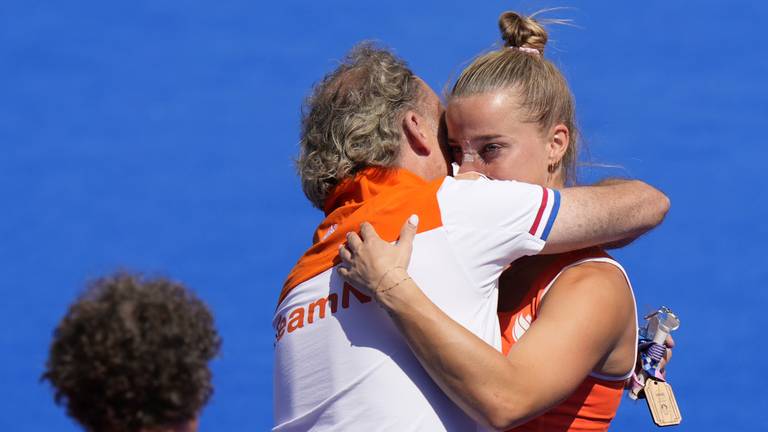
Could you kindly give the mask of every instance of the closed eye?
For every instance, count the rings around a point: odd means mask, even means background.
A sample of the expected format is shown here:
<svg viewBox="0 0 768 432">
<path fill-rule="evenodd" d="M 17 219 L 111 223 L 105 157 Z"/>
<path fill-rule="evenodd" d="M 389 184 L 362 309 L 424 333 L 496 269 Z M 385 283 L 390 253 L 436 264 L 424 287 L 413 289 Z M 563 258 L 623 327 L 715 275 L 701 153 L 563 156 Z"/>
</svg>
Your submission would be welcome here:
<svg viewBox="0 0 768 432">
<path fill-rule="evenodd" d="M 483 146 L 479 153 L 482 158 L 486 162 L 493 159 L 499 155 L 504 146 L 496 143 L 490 143 Z"/>
</svg>

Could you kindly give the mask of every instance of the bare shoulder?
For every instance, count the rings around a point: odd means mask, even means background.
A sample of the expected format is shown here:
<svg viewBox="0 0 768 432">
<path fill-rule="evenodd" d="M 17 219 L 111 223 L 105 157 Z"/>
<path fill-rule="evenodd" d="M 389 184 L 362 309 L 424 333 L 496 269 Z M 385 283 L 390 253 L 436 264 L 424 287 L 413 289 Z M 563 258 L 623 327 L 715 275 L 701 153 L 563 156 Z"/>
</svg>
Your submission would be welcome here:
<svg viewBox="0 0 768 432">
<path fill-rule="evenodd" d="M 599 354 L 600 359 L 590 363 L 590 368 L 602 374 L 620 376 L 630 369 L 635 360 L 634 350 L 637 336 L 635 306 L 630 286 L 621 269 L 610 263 L 600 262 L 586 262 L 565 270 L 555 282 L 543 299 L 539 311 L 538 320 L 545 319 L 563 332 L 566 328 L 575 333 L 579 342 L 593 352 Z"/>
<path fill-rule="evenodd" d="M 572 310 L 576 309 L 582 313 L 591 313 L 600 312 L 604 317 L 613 316 L 618 319 L 630 315 L 634 308 L 634 304 L 628 282 L 622 270 L 612 264 L 603 262 L 587 262 L 565 269 L 549 290 L 542 303 L 542 314 L 547 308 L 547 303 L 560 309 L 564 306 Z"/>
<path fill-rule="evenodd" d="M 592 286 L 607 286 L 624 287 L 628 288 L 628 283 L 622 270 L 614 264 L 604 262 L 590 261 L 565 269 L 555 283 L 566 284 L 571 287 L 585 287 L 582 289 L 587 289 Z"/>
</svg>

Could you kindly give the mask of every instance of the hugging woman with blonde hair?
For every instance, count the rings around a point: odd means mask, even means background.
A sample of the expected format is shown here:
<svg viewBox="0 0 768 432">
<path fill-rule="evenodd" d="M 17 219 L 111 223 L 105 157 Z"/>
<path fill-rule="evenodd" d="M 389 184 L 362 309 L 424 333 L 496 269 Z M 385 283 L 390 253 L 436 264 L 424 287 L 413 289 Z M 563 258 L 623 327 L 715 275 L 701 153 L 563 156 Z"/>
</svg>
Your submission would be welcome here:
<svg viewBox="0 0 768 432">
<path fill-rule="evenodd" d="M 402 239 L 394 245 L 381 240 L 370 225 L 363 224 L 360 237 L 352 233 L 340 253 L 343 263 L 339 273 L 355 286 L 372 295 L 389 314 L 426 370 L 451 399 L 478 422 L 497 429 L 538 430 L 606 430 L 617 411 L 625 383 L 635 367 L 637 340 L 636 306 L 629 278 L 620 264 L 599 248 L 561 254 L 526 257 L 512 263 L 499 280 L 499 311 L 504 353 L 499 352 L 438 309 L 409 276 L 407 270 L 415 224 L 404 226 Z M 450 150 L 462 173 L 475 172 L 492 179 L 521 181 L 556 190 L 573 183 L 578 141 L 573 98 L 565 80 L 555 65 L 543 57 L 548 33 L 535 19 L 508 12 L 501 15 L 499 24 L 505 46 L 476 58 L 460 75 L 447 99 L 446 123 Z M 544 193 L 539 214 L 560 204 L 557 193 Z M 537 220 L 531 229 L 545 238 L 557 221 Z"/>
</svg>

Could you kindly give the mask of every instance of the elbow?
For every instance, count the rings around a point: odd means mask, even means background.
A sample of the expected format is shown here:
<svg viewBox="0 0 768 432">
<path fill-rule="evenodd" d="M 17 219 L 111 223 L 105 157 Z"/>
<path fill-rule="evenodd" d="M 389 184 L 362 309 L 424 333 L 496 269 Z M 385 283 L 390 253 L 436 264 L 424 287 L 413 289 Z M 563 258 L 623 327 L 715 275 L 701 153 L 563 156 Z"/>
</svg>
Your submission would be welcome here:
<svg viewBox="0 0 768 432">
<path fill-rule="evenodd" d="M 493 429 L 499 431 L 505 431 L 520 425 L 530 418 L 530 414 L 531 410 L 526 409 L 522 403 L 508 403 L 495 407 L 484 414 L 484 422 Z"/>
<path fill-rule="evenodd" d="M 649 185 L 645 184 L 644 185 L 647 191 L 645 201 L 646 205 L 645 208 L 648 209 L 648 224 L 647 228 L 650 229 L 655 227 L 661 224 L 665 218 L 671 206 L 671 202 L 668 196 L 659 190 Z"/>
<path fill-rule="evenodd" d="M 487 419 L 486 422 L 493 430 L 500 431 L 506 431 L 515 427 L 523 423 L 519 418 L 513 416 L 505 415 L 499 415 Z"/>
<path fill-rule="evenodd" d="M 506 431 L 513 428 L 517 423 L 512 419 L 507 416 L 495 416 L 486 420 L 487 425 L 492 429 L 496 431 Z"/>
<path fill-rule="evenodd" d="M 662 223 L 670 209 L 671 205 L 671 201 L 667 195 L 660 191 L 655 189 L 655 198 L 656 206 L 655 204 L 656 212 L 654 222 L 654 226 L 658 226 Z"/>
<path fill-rule="evenodd" d="M 662 213 L 660 219 L 659 223 L 664 220 L 671 207 L 671 202 L 670 198 L 662 193 L 663 199 Z"/>
</svg>

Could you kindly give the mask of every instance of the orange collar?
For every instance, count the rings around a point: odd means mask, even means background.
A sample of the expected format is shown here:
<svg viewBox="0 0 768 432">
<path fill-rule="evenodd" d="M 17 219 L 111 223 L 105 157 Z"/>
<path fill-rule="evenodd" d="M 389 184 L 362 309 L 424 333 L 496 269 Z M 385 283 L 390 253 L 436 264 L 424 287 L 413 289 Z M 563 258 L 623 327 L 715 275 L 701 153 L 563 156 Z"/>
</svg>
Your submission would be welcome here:
<svg viewBox="0 0 768 432">
<path fill-rule="evenodd" d="M 338 263 L 338 247 L 345 241 L 347 232 L 358 231 L 360 224 L 367 221 L 373 225 L 379 235 L 387 241 L 395 241 L 403 224 L 410 215 L 418 213 L 420 220 L 418 232 L 422 232 L 442 226 L 436 193 L 445 178 L 429 181 L 405 169 L 391 168 L 369 167 L 346 179 L 339 184 L 326 199 L 325 208 L 326 219 L 319 225 L 314 235 L 313 244 L 306 253 L 302 256 L 285 281 L 278 303 L 297 285 L 325 271 Z"/>
<path fill-rule="evenodd" d="M 361 203 L 393 187 L 404 185 L 427 185 L 427 181 L 421 177 L 405 169 L 397 168 L 369 167 L 360 171 L 353 177 L 349 177 L 337 185 L 326 199 L 324 209 L 326 216 L 330 215 L 333 211 L 341 207 Z"/>
</svg>

